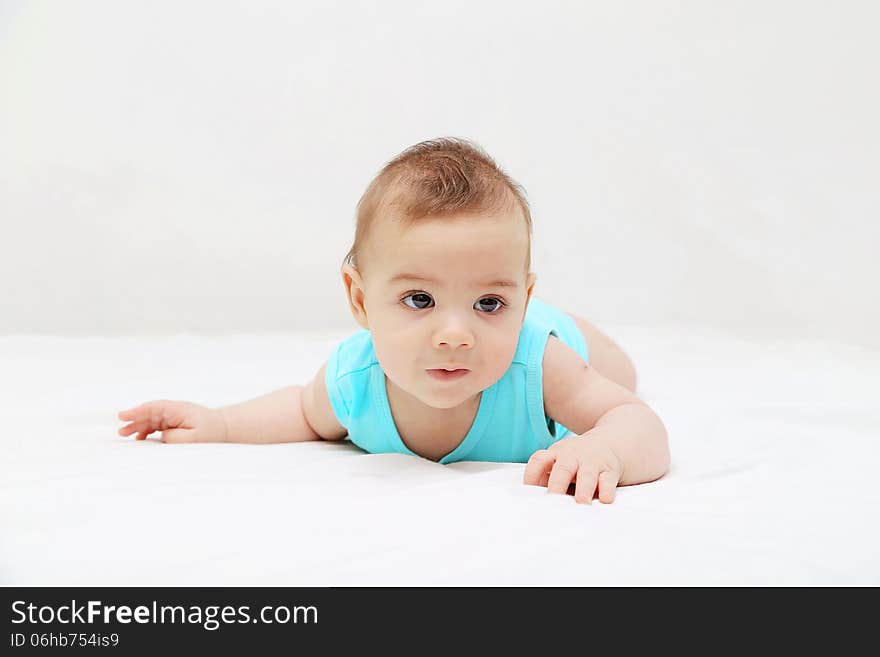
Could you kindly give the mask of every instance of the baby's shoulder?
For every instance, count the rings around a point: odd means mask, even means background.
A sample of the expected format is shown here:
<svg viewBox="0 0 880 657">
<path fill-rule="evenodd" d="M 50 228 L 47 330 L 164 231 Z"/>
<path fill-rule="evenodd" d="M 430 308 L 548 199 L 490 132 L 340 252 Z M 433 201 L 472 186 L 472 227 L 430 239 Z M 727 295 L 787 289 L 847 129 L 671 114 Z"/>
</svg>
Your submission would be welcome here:
<svg viewBox="0 0 880 657">
<path fill-rule="evenodd" d="M 582 381 L 586 364 L 577 351 L 563 341 L 552 334 L 548 336 L 542 360 L 542 386 L 545 409 L 551 417 L 556 417 L 551 414 L 552 410 L 565 403 L 572 396 L 572 386 L 578 384 Z"/>
<path fill-rule="evenodd" d="M 332 350 L 328 363 L 331 367 L 331 375 L 337 378 L 341 378 L 353 373 L 365 370 L 378 363 L 373 344 L 372 337 L 369 331 L 363 330 L 355 333 L 342 341 Z"/>
</svg>

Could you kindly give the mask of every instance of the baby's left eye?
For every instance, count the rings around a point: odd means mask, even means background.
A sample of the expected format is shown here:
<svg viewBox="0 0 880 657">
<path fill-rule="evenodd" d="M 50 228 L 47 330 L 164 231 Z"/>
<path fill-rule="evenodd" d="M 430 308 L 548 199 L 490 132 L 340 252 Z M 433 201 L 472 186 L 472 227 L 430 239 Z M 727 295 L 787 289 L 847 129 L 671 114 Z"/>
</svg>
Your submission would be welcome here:
<svg viewBox="0 0 880 657">
<path fill-rule="evenodd" d="M 488 314 L 496 314 L 505 304 L 499 299 L 491 297 L 487 297 L 480 300 L 474 306 L 480 306 L 486 302 L 498 304 L 494 310 L 490 310 Z M 480 310 L 488 310 L 484 307 L 481 307 Z"/>
</svg>

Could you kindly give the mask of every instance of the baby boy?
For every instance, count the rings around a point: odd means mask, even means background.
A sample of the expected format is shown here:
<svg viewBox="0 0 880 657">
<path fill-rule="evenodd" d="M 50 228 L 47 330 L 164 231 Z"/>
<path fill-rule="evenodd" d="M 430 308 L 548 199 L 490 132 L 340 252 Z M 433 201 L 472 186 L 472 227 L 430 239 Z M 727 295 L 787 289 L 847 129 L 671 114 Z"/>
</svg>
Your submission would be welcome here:
<svg viewBox="0 0 880 657">
<path fill-rule="evenodd" d="M 119 413 L 121 435 L 142 439 L 159 430 L 165 442 L 222 442 L 266 443 L 347 439 L 370 453 L 403 453 L 444 463 L 464 460 L 526 463 L 523 483 L 548 487 L 548 492 L 564 493 L 573 485 L 577 503 L 613 502 L 616 487 L 652 481 L 666 473 L 670 460 L 666 429 L 657 414 L 635 395 L 635 370 L 623 350 L 589 323 L 533 297 L 536 275 L 530 271 L 531 216 L 523 191 L 479 146 L 462 139 L 437 139 L 416 144 L 389 162 L 372 181 L 358 204 L 355 238 L 341 271 L 350 311 L 362 329 L 338 344 L 310 382 L 283 388 L 252 400 L 214 409 L 183 401 L 155 400 Z"/>
</svg>

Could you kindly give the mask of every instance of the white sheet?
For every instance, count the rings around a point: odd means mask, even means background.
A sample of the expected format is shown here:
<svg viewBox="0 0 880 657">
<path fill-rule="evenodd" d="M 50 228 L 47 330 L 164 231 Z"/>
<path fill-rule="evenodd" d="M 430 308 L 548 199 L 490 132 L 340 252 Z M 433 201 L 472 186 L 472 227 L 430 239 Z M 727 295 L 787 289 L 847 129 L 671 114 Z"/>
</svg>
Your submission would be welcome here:
<svg viewBox="0 0 880 657">
<path fill-rule="evenodd" d="M 671 432 L 672 471 L 658 482 L 619 489 L 614 504 L 585 506 L 521 483 L 523 464 L 462 463 L 445 466 L 403 455 L 367 455 L 349 443 L 308 443 L 262 446 L 224 444 L 174 445 L 118 437 L 118 410 L 155 398 L 184 399 L 213 406 L 244 400 L 311 377 L 344 333 L 318 335 L 148 338 L 0 337 L 2 444 L 0 464 L 0 584 L 33 585 L 880 585 L 880 495 L 875 481 L 880 463 L 880 352 L 829 342 L 760 343 L 683 328 L 603 326 L 633 357 L 640 375 L 639 395 L 656 409 Z"/>
</svg>

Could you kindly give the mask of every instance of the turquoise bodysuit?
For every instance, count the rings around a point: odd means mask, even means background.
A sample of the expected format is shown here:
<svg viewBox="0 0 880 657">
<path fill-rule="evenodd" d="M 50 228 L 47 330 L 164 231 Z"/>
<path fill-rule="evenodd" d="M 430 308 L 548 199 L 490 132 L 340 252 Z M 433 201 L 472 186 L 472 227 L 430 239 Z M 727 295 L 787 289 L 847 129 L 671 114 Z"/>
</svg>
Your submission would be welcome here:
<svg viewBox="0 0 880 657">
<path fill-rule="evenodd" d="M 572 318 L 558 309 L 532 296 L 522 326 L 516 351 L 508 370 L 497 382 L 482 392 L 479 408 L 468 434 L 455 449 L 440 459 L 439 464 L 460 461 L 526 462 L 536 450 L 545 448 L 573 432 L 545 415 L 542 384 L 542 364 L 545 347 L 550 333 L 570 346 L 588 363 L 588 351 L 584 337 Z M 401 453 L 415 455 L 404 443 L 393 420 L 385 386 L 385 376 L 374 351 L 371 333 L 367 330 L 361 330 L 340 343 L 332 352 L 327 362 L 325 383 L 330 401 L 338 420 L 348 431 L 348 437 L 354 444 L 371 453 Z"/>
</svg>

